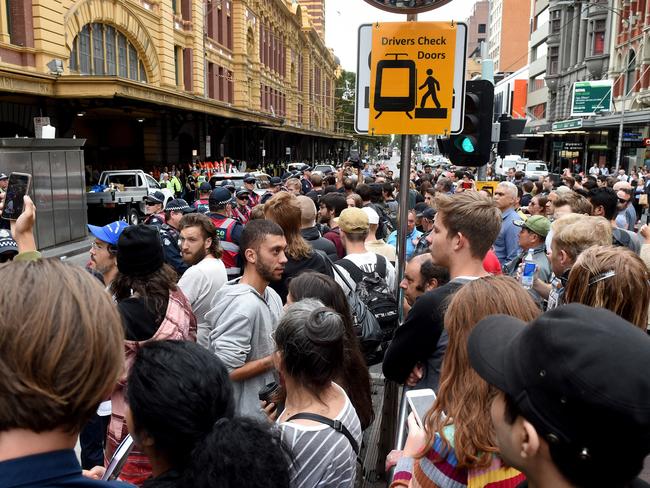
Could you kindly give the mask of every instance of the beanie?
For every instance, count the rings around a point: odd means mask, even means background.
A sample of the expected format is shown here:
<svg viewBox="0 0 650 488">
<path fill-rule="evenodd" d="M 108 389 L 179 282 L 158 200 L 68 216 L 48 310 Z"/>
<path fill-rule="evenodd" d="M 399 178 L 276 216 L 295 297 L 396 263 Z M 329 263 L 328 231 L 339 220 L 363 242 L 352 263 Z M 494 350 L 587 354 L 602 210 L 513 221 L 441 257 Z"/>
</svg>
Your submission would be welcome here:
<svg viewBox="0 0 650 488">
<path fill-rule="evenodd" d="M 162 267 L 164 261 L 162 243 L 158 229 L 156 227 L 147 225 L 133 225 L 124 229 L 119 238 L 117 245 L 117 266 L 119 271 L 125 275 L 134 276 L 142 276 L 150 274 L 158 270 Z"/>
</svg>

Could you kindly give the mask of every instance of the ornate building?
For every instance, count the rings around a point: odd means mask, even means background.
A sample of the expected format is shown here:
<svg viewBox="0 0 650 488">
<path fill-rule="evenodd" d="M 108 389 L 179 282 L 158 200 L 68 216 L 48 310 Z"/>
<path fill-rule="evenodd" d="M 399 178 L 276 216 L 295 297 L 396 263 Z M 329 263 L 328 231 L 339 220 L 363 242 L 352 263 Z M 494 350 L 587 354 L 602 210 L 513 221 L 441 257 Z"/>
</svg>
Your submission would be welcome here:
<svg viewBox="0 0 650 488">
<path fill-rule="evenodd" d="M 269 159 L 311 159 L 333 156 L 344 142 L 334 131 L 334 91 L 337 62 L 323 41 L 324 19 L 311 17 L 308 9 L 295 0 L 31 0 L 0 0 L 0 136 L 32 136 L 34 116 L 49 116 L 60 137 L 86 137 L 86 162 L 100 167 L 188 162 L 194 157 L 210 160 L 228 156 L 253 162 Z"/>
</svg>

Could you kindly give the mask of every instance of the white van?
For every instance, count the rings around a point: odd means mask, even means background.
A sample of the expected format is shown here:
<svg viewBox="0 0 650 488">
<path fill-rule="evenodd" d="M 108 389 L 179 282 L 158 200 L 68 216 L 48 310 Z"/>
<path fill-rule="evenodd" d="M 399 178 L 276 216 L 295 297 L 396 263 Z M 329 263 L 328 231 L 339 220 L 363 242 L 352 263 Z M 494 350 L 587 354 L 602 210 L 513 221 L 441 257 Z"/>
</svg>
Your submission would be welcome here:
<svg viewBox="0 0 650 488">
<path fill-rule="evenodd" d="M 517 163 L 525 161 L 521 156 L 517 155 L 508 155 L 503 158 L 497 157 L 495 161 L 495 175 L 507 176 L 508 170 L 512 168 L 516 169 Z"/>
<path fill-rule="evenodd" d="M 524 172 L 526 178 L 543 178 L 548 175 L 548 168 L 545 162 L 537 160 L 531 161 L 532 160 L 525 161 L 521 160 L 516 165 L 516 170 Z"/>
</svg>

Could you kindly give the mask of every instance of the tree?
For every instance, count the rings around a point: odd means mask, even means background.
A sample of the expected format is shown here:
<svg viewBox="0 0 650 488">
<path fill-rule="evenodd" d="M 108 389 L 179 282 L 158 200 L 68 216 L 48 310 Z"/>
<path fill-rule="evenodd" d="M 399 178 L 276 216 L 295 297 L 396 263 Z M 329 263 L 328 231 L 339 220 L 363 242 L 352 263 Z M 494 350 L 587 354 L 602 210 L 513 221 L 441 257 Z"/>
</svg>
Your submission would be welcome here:
<svg viewBox="0 0 650 488">
<path fill-rule="evenodd" d="M 341 76 L 336 80 L 335 97 L 335 124 L 337 131 L 347 134 L 354 134 L 355 91 L 356 81 L 356 74 L 352 72 L 341 70 Z"/>
</svg>

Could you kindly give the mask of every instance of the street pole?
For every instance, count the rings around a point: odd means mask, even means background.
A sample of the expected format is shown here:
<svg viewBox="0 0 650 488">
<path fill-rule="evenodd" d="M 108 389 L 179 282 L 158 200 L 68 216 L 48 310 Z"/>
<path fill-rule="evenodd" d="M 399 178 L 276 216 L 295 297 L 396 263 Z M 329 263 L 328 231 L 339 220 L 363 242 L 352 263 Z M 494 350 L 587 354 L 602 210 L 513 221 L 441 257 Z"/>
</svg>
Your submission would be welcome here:
<svg viewBox="0 0 650 488">
<path fill-rule="evenodd" d="M 627 40 L 628 44 L 627 56 L 624 59 L 623 64 L 624 68 L 623 79 L 623 90 L 622 105 L 620 117 L 616 161 L 615 170 L 617 174 L 620 168 L 622 148 L 624 124 L 624 120 L 626 108 L 627 95 L 628 73 L 630 60 L 629 59 L 629 55 L 632 46 L 631 42 L 632 34 L 632 24 L 633 16 L 631 12 L 631 5 L 630 7 L 629 16 L 627 20 L 628 26 L 628 36 Z"/>
</svg>

